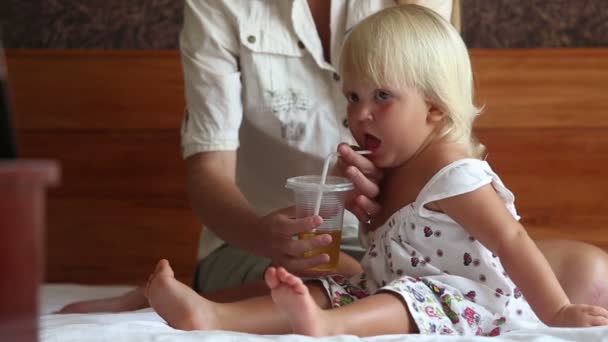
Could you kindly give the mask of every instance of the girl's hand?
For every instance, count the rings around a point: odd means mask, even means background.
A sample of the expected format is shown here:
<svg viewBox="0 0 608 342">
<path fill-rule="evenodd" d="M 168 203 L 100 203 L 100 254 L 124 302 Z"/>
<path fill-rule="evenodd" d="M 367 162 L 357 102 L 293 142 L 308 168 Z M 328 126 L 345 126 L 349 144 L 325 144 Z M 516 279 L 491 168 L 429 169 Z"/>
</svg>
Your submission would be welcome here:
<svg viewBox="0 0 608 342">
<path fill-rule="evenodd" d="M 568 304 L 561 308 L 554 317 L 551 322 L 547 322 L 548 325 L 558 327 L 587 327 L 608 325 L 608 310 L 598 306 L 579 304 Z"/>
<path fill-rule="evenodd" d="M 340 143 L 337 149 L 340 155 L 332 173 L 350 179 L 354 185 L 354 189 L 350 194 L 346 201 L 345 205 L 346 209 L 353 213 L 358 218 L 360 222 L 364 224 L 369 222 L 370 218 L 380 212 L 380 205 L 373 199 L 379 194 L 379 183 L 383 176 L 383 171 L 375 166 L 372 162 L 363 155 L 357 154 L 353 148 L 345 143 Z"/>
</svg>

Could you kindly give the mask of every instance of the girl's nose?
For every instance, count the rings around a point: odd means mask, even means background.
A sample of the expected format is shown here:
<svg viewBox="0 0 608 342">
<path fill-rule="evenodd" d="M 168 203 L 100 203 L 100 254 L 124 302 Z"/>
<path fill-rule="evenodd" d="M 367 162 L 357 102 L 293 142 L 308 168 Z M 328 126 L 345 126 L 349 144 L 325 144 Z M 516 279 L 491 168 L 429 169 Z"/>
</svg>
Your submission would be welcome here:
<svg viewBox="0 0 608 342">
<path fill-rule="evenodd" d="M 363 121 L 372 120 L 373 118 L 373 112 L 371 106 L 363 106 L 363 105 L 358 108 L 354 118 L 355 119 L 359 121 Z"/>
<path fill-rule="evenodd" d="M 350 122 L 354 124 L 358 122 L 364 122 L 369 121 L 374 119 L 374 102 L 364 99 L 358 99 L 358 101 L 354 101 L 348 104 L 347 111 L 348 109 L 348 118 Z"/>
</svg>

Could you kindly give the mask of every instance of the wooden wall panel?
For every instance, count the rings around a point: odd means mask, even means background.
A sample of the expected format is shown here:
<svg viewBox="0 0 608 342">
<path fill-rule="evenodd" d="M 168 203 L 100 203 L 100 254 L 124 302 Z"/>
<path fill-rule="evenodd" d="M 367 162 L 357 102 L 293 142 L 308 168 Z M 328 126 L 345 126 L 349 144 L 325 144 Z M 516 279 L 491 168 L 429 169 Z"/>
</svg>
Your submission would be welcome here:
<svg viewBox="0 0 608 342">
<path fill-rule="evenodd" d="M 195 266 L 200 227 L 190 208 L 185 185 L 185 166 L 181 156 L 179 131 L 184 105 L 182 80 L 178 54 L 174 51 L 128 52 L 104 51 L 61 51 L 9 50 L 6 55 L 21 157 L 57 159 L 61 163 L 62 181 L 58 188 L 50 190 L 48 204 L 47 245 L 47 281 L 56 282 L 113 283 L 139 283 L 146 280 L 151 269 L 159 258 L 169 258 L 179 278 L 189 283 Z"/>
<path fill-rule="evenodd" d="M 480 139 L 488 148 L 490 162 L 516 196 L 516 203 L 524 224 L 534 238 L 559 238 L 580 239 L 608 249 L 608 178 L 603 176 L 608 165 L 608 49 L 533 49 L 501 50 L 471 49 L 471 56 L 475 74 L 477 103 L 485 107 L 476 124 L 476 131 Z"/>
<path fill-rule="evenodd" d="M 472 49 L 471 54 L 476 80 L 477 103 L 485 106 L 485 112 L 477 123 L 477 127 L 529 128 L 560 127 L 608 128 L 608 49 L 542 49 L 494 50 Z"/>
<path fill-rule="evenodd" d="M 54 193 L 59 196 L 99 198 L 129 196 L 129 198 L 151 198 L 161 196 L 165 200 L 184 200 L 185 184 L 185 172 L 180 149 L 179 130 L 98 130 L 82 131 L 74 130 L 57 132 L 52 130 L 23 130 L 19 137 L 22 153 L 28 157 L 37 158 L 59 156 L 62 162 L 63 185 Z"/>
<path fill-rule="evenodd" d="M 195 264 L 200 227 L 193 215 L 186 194 L 184 164 L 179 154 L 179 130 L 68 131 L 59 133 L 53 130 L 28 130 L 20 133 L 22 155 L 29 157 L 58 159 L 61 164 L 62 180 L 60 186 L 49 192 L 47 230 L 47 282 L 130 283 L 144 281 L 156 261 L 162 258 L 169 258 L 180 279 L 190 281 Z"/>
<path fill-rule="evenodd" d="M 184 106 L 182 77 L 178 53 L 174 51 L 63 51 L 9 50 L 7 62 L 16 110 L 19 114 L 16 122 L 22 129 L 45 128 L 67 129 L 96 128 L 159 128 L 176 127 L 181 119 Z M 608 127 L 608 98 L 605 94 L 608 86 L 608 49 L 542 49 L 496 50 L 472 49 L 471 53 L 476 79 L 477 103 L 486 107 L 477 124 L 478 127 Z"/>
<path fill-rule="evenodd" d="M 184 96 L 181 69 L 178 52 L 174 51 L 135 51 L 99 50 L 7 50 L 7 64 L 8 74 L 17 114 L 16 123 L 21 129 L 163 129 L 178 127 L 184 111 Z"/>
<path fill-rule="evenodd" d="M 547 238 L 554 237 L 585 240 L 608 249 L 608 177 L 604 177 L 608 163 L 608 131 L 604 129 L 558 128 L 554 129 L 477 129 L 478 138 L 488 147 L 488 160 L 493 168 L 500 176 L 505 184 L 515 194 L 516 204 L 524 226 L 537 238 Z"/>
<path fill-rule="evenodd" d="M 169 259 L 176 272 L 177 277 L 189 284 L 195 267 L 196 251 L 193 246 L 197 241 L 199 230 L 192 230 L 192 222 L 189 218 L 189 211 L 162 200 L 137 200 L 125 198 L 87 199 L 67 198 L 53 198 L 48 205 L 47 262 L 47 282 L 63 282 L 140 284 L 146 280 L 157 261 L 163 258 Z"/>
<path fill-rule="evenodd" d="M 179 148 L 179 128 L 184 105 L 179 55 L 174 51 L 41 51 L 8 50 L 7 55 L 9 79 L 16 115 L 22 157 L 58 159 L 62 167 L 62 184 L 50 192 L 48 211 L 47 280 L 52 281 L 77 281 L 89 283 L 136 283 L 144 280 L 156 260 L 162 257 L 170 258 L 182 280 L 188 281 L 195 263 L 199 226 L 190 209 L 186 193 L 184 167 Z M 488 146 L 490 163 L 516 195 L 517 205 L 524 224 L 535 238 L 569 238 L 585 240 L 608 249 L 608 183 L 604 170 L 608 169 L 608 49 L 585 50 L 472 50 L 479 102 L 486 103 L 485 111 L 475 128 L 480 139 Z"/>
</svg>

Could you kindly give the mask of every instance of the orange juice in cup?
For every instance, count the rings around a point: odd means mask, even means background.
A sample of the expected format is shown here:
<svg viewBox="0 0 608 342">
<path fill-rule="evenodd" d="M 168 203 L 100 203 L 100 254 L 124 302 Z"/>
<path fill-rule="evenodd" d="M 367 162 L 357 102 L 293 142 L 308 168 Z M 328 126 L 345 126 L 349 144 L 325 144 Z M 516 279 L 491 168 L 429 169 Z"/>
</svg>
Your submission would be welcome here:
<svg viewBox="0 0 608 342">
<path fill-rule="evenodd" d="M 300 176 L 288 179 L 286 187 L 293 190 L 296 208 L 296 218 L 300 218 L 318 215 L 323 218 L 323 223 L 318 227 L 309 232 L 303 232 L 298 235 L 298 239 L 308 239 L 323 234 L 328 234 L 332 236 L 332 241 L 330 245 L 305 252 L 303 256 L 308 257 L 320 254 L 327 254 L 331 257 L 329 263 L 312 268 L 312 270 L 325 271 L 332 271 L 336 269 L 340 252 L 341 236 L 343 223 L 344 209 L 344 203 L 347 193 L 354 188 L 350 180 L 341 177 L 331 176 L 326 176 L 324 182 L 321 182 L 323 176 Z"/>
</svg>

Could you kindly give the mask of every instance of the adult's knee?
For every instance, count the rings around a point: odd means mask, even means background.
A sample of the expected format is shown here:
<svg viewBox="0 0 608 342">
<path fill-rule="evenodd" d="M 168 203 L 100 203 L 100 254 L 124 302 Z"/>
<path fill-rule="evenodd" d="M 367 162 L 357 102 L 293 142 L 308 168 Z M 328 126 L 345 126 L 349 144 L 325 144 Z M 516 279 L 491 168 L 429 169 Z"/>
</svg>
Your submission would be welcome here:
<svg viewBox="0 0 608 342">
<path fill-rule="evenodd" d="M 197 268 L 194 281 L 194 290 L 200 293 L 208 293 L 230 288 L 251 282 L 262 281 L 264 272 L 271 262 L 269 259 L 251 255 L 243 251 L 229 245 L 225 245 L 212 253 L 200 262 Z"/>
<path fill-rule="evenodd" d="M 595 246 L 585 243 L 577 241 L 561 240 L 546 240 L 544 241 L 536 241 L 539 247 L 549 262 L 561 285 L 568 296 L 573 303 L 598 305 L 608 308 L 608 254 L 603 250 Z"/>
</svg>

